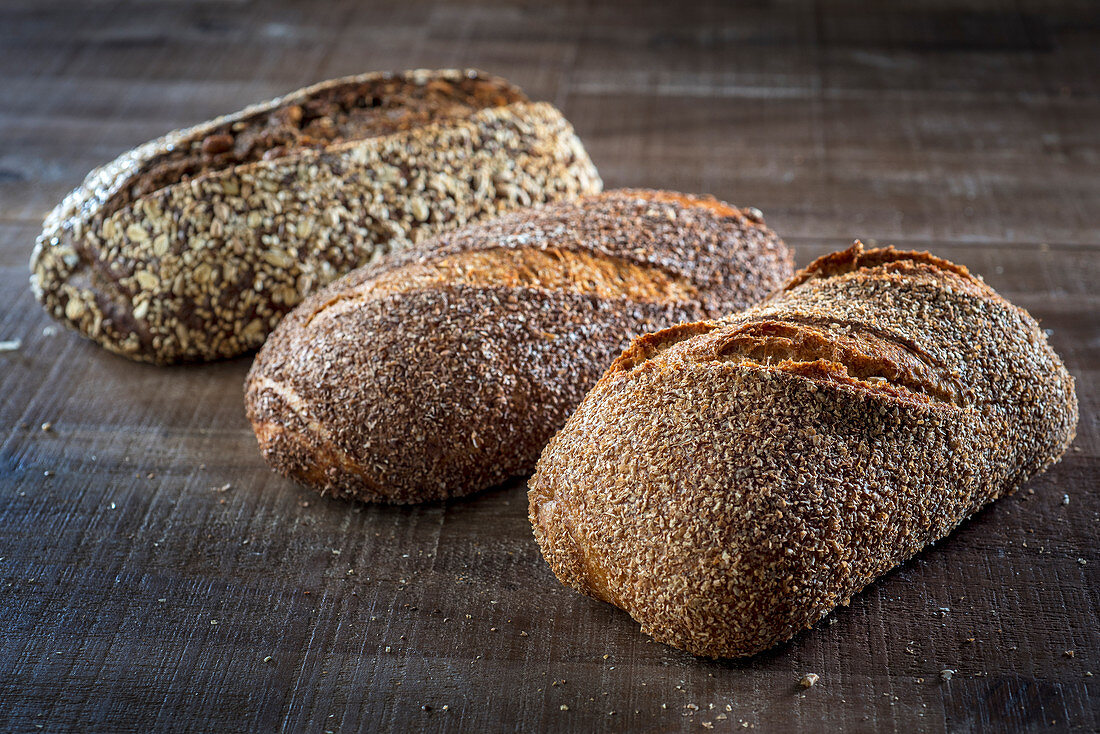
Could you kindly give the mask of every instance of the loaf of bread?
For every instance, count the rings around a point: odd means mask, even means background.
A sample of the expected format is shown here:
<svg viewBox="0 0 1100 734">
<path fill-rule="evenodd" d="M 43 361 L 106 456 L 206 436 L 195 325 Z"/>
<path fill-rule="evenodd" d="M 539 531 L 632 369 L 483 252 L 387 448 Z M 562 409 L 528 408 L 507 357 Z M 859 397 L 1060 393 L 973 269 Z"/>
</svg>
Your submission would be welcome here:
<svg viewBox="0 0 1100 734">
<path fill-rule="evenodd" d="M 755 302 L 782 285 L 794 269 L 787 250 L 754 210 L 737 210 L 713 199 L 650 191 L 618 191 L 510 214 L 442 236 L 423 250 L 352 273 L 304 302 L 277 328 L 258 355 L 247 380 L 246 408 L 265 458 L 276 470 L 332 495 L 375 501 L 406 503 L 467 494 L 531 472 L 543 446 L 632 336 L 683 321 L 719 315 Z"/>
<path fill-rule="evenodd" d="M 639 338 L 617 359 L 545 450 L 529 483 L 530 519 L 543 554 L 562 583 L 625 609 L 655 639 L 698 655 L 717 657 L 749 656 L 785 640 L 846 602 L 864 586 L 944 536 L 967 517 L 1057 461 L 1074 438 L 1078 412 L 1073 380 L 1030 315 L 1005 301 L 967 269 L 926 254 L 857 246 L 820 259 L 798 274 L 781 293 L 754 308 L 722 320 L 683 325 Z"/>
<path fill-rule="evenodd" d="M 528 102 L 522 91 L 504 80 L 469 70 L 379 73 L 328 81 L 149 142 L 96 170 L 47 217 L 31 260 L 32 288 L 50 314 L 110 350 L 136 360 L 163 363 L 230 357 L 258 347 L 277 322 L 308 294 L 346 272 L 446 230 L 521 206 L 571 198 L 601 190 L 598 174 L 568 122 L 549 104 Z"/>
</svg>

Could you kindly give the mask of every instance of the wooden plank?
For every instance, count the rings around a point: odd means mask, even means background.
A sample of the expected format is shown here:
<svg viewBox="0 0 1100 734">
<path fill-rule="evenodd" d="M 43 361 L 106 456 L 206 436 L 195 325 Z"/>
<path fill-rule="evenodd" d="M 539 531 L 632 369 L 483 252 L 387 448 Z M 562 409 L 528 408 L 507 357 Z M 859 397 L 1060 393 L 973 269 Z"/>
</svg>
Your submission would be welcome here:
<svg viewBox="0 0 1100 734">
<path fill-rule="evenodd" d="M 11 471 L 12 497 L 0 516 L 4 547 L 20 549 L 19 568 L 7 566 L 5 620 L 16 646 L 5 650 L 0 696 L 11 705 L 11 725 L 41 716 L 53 729 L 72 729 L 88 717 L 110 730 L 136 722 L 164 724 L 179 710 L 193 720 L 264 730 L 286 720 L 291 729 L 364 721 L 387 722 L 396 728 L 452 722 L 475 728 L 496 728 L 514 720 L 578 732 L 648 721 L 686 731 L 715 713 L 771 727 L 796 726 L 812 715 L 841 726 L 849 719 L 842 701 L 855 701 L 880 728 L 903 730 L 929 716 L 941 723 L 988 695 L 1033 697 L 1055 716 L 1087 711 L 1087 659 L 1063 658 L 1064 650 L 1096 650 L 1100 642 L 1090 620 L 1098 610 L 1093 530 L 1100 506 L 1086 489 L 1100 472 L 1100 439 L 1094 422 L 1083 422 L 1076 450 L 1032 489 L 981 514 L 956 534 L 864 593 L 827 626 L 750 662 L 701 662 L 646 640 L 624 614 L 564 589 L 551 577 L 530 538 L 522 487 L 514 485 L 470 500 L 410 508 L 361 507 L 317 498 L 270 473 L 259 458 L 240 406 L 240 388 L 248 360 L 169 370 L 126 363 L 66 333 L 40 336 L 47 321 L 26 295 L 0 328 L 27 345 L 5 373 L 0 418 L 13 428 L 0 449 Z M 960 260 L 990 273 L 990 282 L 1053 326 L 1055 343 L 1084 384 L 1097 384 L 1100 342 L 1073 338 L 1100 302 L 1088 287 L 1100 275 L 1098 259 L 1078 250 L 960 248 Z M 801 670 L 822 674 L 826 685 L 801 695 L 793 688 Z M 43 709 L 21 694 L 64 680 Z M 18 288 L 24 273 L 17 267 L 3 270 L 5 287 Z M 827 243 L 800 247 L 800 262 L 834 247 Z M 936 677 L 944 667 L 960 671 L 949 686 Z M 81 380 L 74 380 L 63 365 L 80 365 Z M 502 682 L 511 695 L 501 704 Z"/>
<path fill-rule="evenodd" d="M 1100 194 L 1100 49 L 1093 3 L 987 0 L 754 4 L 731 11 L 726 2 L 523 4 L 502 0 L 383 3 L 93 2 L 16 0 L 0 8 L 0 288 L 0 340 L 21 340 L 0 361 L 0 731 L 49 731 L 685 731 L 714 730 L 1021 731 L 1100 729 L 1100 654 L 1099 499 L 1100 469 Z M 1076 442 L 1063 462 L 856 597 L 814 630 L 749 661 L 700 661 L 647 639 L 625 613 L 564 588 L 553 578 L 531 537 L 522 479 L 469 499 L 405 508 L 363 506 L 323 499 L 266 469 L 240 405 L 249 359 L 170 369 L 130 364 L 53 325 L 28 293 L 26 263 L 41 217 L 94 165 L 163 132 L 326 77 L 371 69 L 472 64 L 504 74 L 562 107 L 584 138 L 609 186 L 641 185 L 705 192 L 761 208 L 805 264 L 858 238 L 936 252 L 966 265 L 1039 319 L 1077 381 L 1082 417 Z M 810 670 L 822 679 L 806 692 L 796 682 Z"/>
</svg>

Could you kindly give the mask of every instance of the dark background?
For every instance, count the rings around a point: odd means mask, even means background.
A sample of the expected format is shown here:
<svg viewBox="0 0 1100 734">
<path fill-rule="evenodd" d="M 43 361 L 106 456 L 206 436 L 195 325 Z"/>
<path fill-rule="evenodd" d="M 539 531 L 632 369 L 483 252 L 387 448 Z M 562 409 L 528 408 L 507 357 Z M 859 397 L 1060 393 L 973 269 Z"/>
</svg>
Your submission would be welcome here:
<svg viewBox="0 0 1100 734">
<path fill-rule="evenodd" d="M 1096 731 L 1100 726 L 1100 607 L 1098 390 L 1100 378 L 1100 5 L 1027 1 L 656 3 L 263 2 L 52 2 L 15 0 L 0 5 L 0 339 L 22 339 L 22 349 L 0 357 L 0 731 L 588 731 L 607 730 Z M 855 238 L 932 251 L 967 265 L 1042 321 L 1079 384 L 1079 438 L 1062 463 L 867 590 L 810 633 L 748 661 L 702 661 L 648 640 L 625 614 L 559 586 L 531 538 L 522 482 L 461 501 L 407 508 L 360 506 L 318 498 L 265 468 L 243 414 L 240 388 L 250 359 L 170 370 L 127 363 L 51 325 L 28 292 L 26 263 L 43 215 L 93 167 L 154 136 L 321 79 L 369 70 L 468 65 L 503 74 L 565 110 L 610 186 L 649 186 L 705 193 L 762 209 L 802 264 Z M 821 678 L 807 693 L 795 685 L 810 670 Z"/>
</svg>

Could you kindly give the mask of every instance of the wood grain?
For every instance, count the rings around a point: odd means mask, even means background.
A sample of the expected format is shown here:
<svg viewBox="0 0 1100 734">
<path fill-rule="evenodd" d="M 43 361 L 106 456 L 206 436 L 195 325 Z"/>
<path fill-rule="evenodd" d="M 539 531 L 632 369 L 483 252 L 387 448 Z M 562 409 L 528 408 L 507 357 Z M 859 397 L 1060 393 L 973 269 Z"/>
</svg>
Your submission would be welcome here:
<svg viewBox="0 0 1100 734">
<path fill-rule="evenodd" d="M 1093 3 L 990 0 L 886 3 L 655 3 L 391 2 L 110 2 L 12 0 L 0 8 L 0 340 L 21 339 L 21 349 L 0 356 L 0 731 L 701 731 L 1097 731 L 1100 727 L 1100 555 L 1100 288 L 1100 32 Z M 55 328 L 27 292 L 26 262 L 42 216 L 92 167 L 149 138 L 319 79 L 372 69 L 480 65 L 561 106 L 585 140 L 609 186 L 645 185 L 712 193 L 740 205 L 756 205 L 796 250 L 799 265 L 858 238 L 933 251 L 963 263 L 1040 319 L 1077 380 L 1082 415 L 1076 444 L 1061 464 L 868 589 L 814 630 L 748 661 L 701 661 L 648 640 L 624 613 L 571 592 L 554 580 L 531 537 L 522 481 L 461 501 L 406 508 L 368 507 L 320 499 L 267 470 L 244 418 L 240 392 L 249 359 L 172 370 L 131 364 Z M 821 679 L 806 692 L 796 682 L 811 670 Z"/>
</svg>

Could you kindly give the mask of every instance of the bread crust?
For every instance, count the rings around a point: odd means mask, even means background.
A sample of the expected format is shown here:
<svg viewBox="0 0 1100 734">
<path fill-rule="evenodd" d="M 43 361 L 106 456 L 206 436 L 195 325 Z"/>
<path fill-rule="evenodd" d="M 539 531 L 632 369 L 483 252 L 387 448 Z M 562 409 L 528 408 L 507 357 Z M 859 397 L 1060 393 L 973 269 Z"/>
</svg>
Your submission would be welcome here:
<svg viewBox="0 0 1100 734">
<path fill-rule="evenodd" d="M 46 219 L 31 259 L 31 289 L 51 315 L 109 350 L 135 360 L 162 363 L 227 358 L 258 347 L 277 322 L 305 296 L 352 269 L 456 227 L 526 205 L 570 198 L 602 189 L 599 175 L 569 123 L 550 104 L 525 102 L 521 91 L 503 80 L 471 70 L 417 70 L 396 74 L 369 74 L 325 82 L 149 142 L 94 171 Z M 473 78 L 490 87 L 489 100 L 518 100 L 429 123 L 418 121 L 396 132 L 276 152 L 276 157 L 196 170 L 196 176 L 145 192 L 134 183 L 176 150 L 219 140 L 219 131 L 230 130 L 344 87 L 396 80 L 411 90 L 442 83 L 459 83 Z"/>
<path fill-rule="evenodd" d="M 246 385 L 246 407 L 266 459 L 276 470 L 330 494 L 370 501 L 415 502 L 468 494 L 531 471 L 544 444 L 632 336 L 682 321 L 717 315 L 759 300 L 783 283 L 793 270 L 789 252 L 758 216 L 701 197 L 678 201 L 662 192 L 617 191 L 511 214 L 442 236 L 428 247 L 352 273 L 304 302 L 279 326 L 257 356 Z M 547 266 L 549 258 L 570 260 L 558 270 Z M 476 264 L 471 272 L 455 275 L 459 263 Z"/>
<path fill-rule="evenodd" d="M 530 517 L 536 538 L 555 575 L 565 584 L 625 609 L 657 640 L 705 657 L 741 657 L 768 649 L 815 623 L 870 582 L 946 535 L 967 517 L 1057 461 L 1075 436 L 1077 405 L 1073 380 L 1031 316 L 1007 302 L 966 269 L 922 253 L 864 249 L 859 246 L 821 259 L 795 276 L 784 291 L 745 313 L 640 337 L 617 359 L 546 448 L 529 483 Z"/>
</svg>

